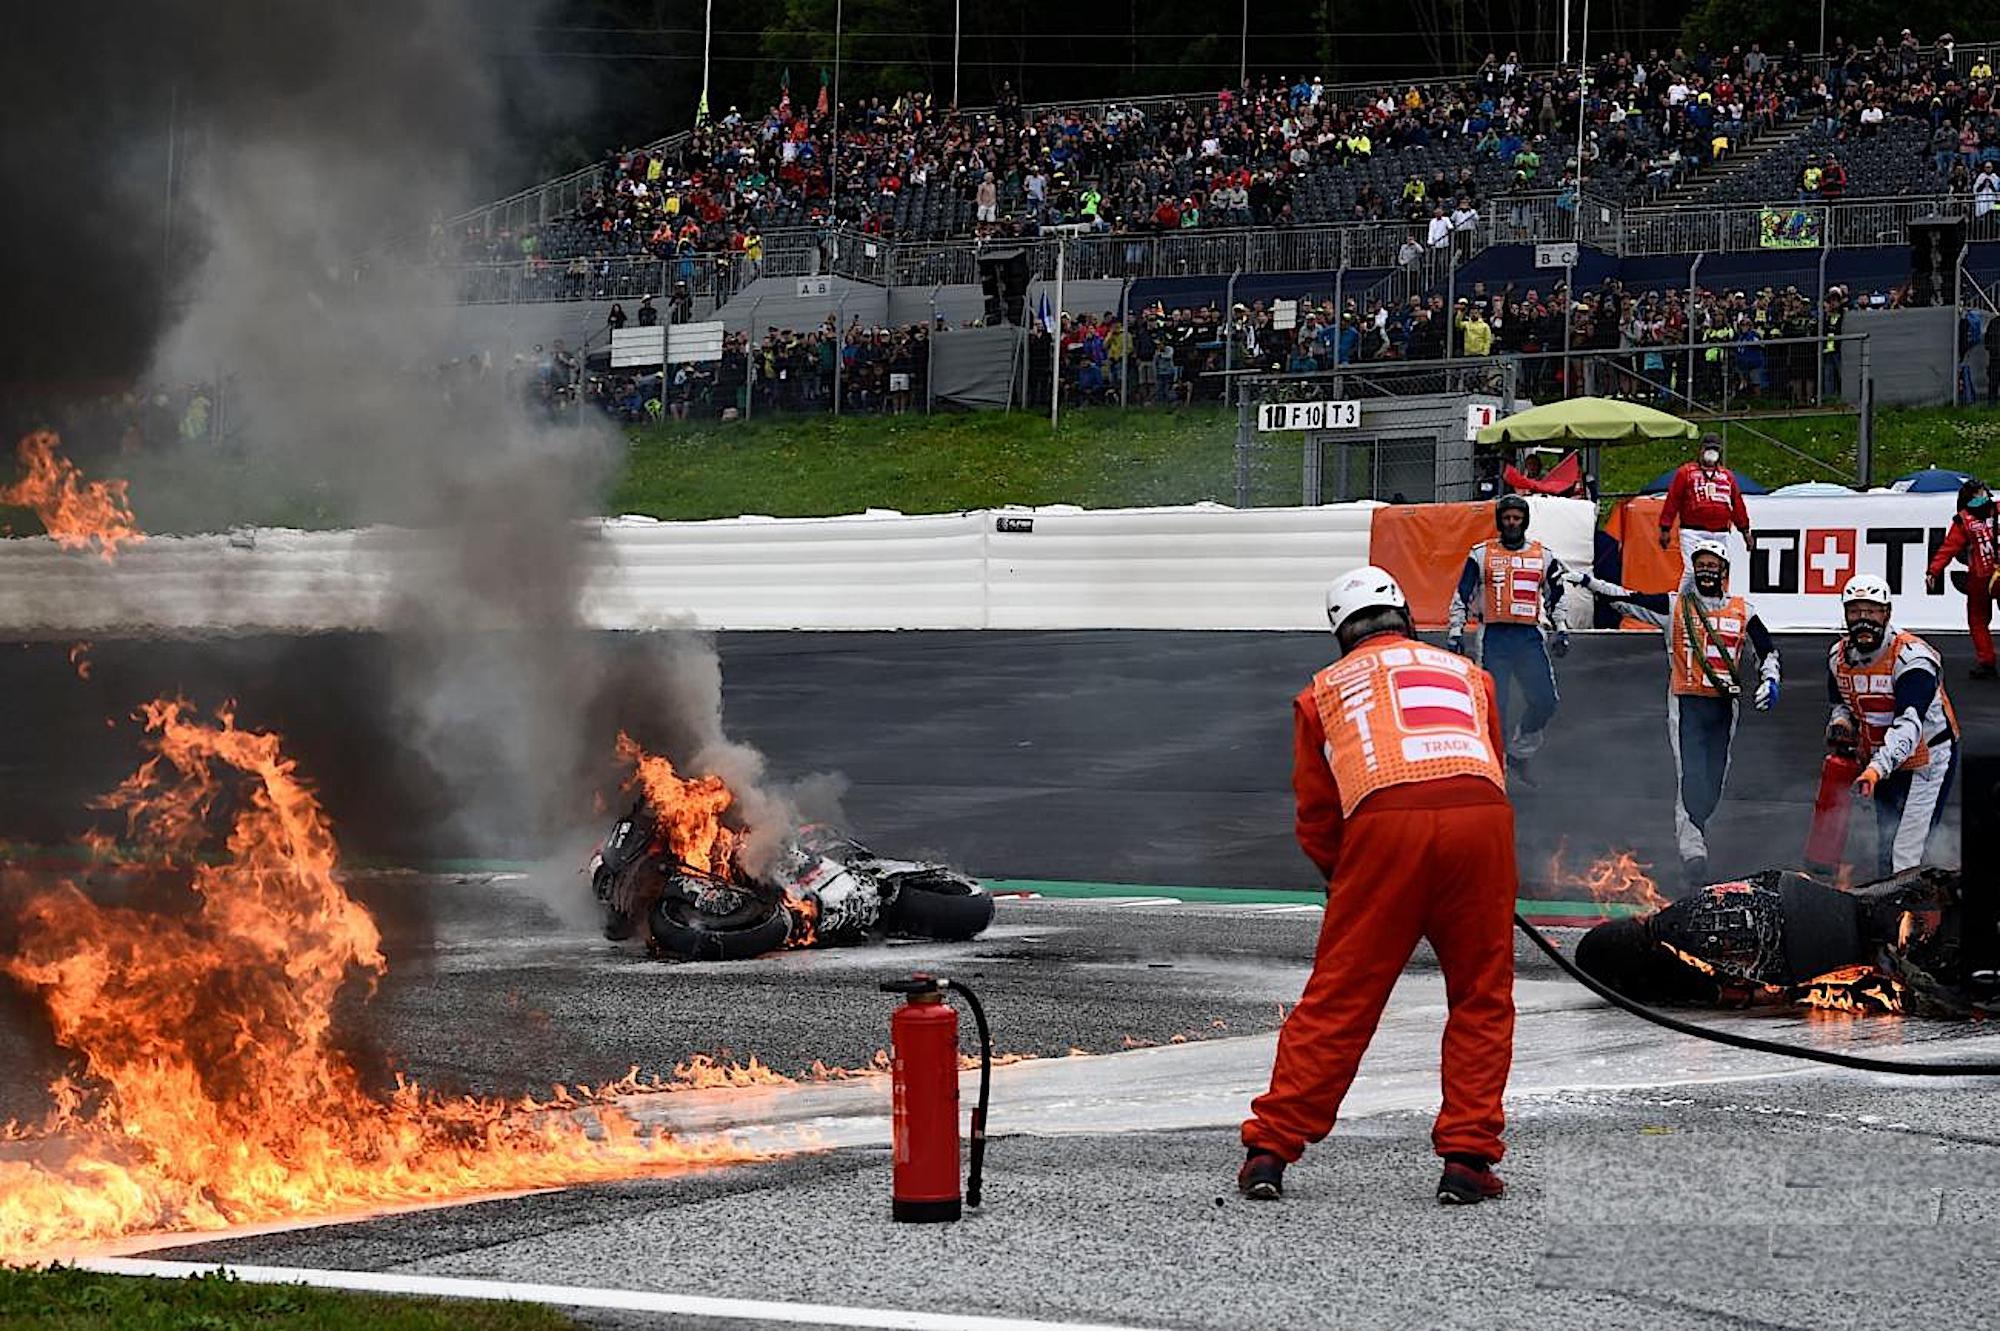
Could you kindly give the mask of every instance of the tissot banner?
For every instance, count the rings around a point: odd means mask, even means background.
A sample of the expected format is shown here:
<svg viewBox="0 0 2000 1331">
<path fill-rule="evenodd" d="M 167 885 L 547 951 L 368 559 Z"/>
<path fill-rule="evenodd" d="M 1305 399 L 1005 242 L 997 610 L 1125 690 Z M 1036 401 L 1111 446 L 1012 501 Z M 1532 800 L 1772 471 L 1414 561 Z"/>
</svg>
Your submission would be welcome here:
<svg viewBox="0 0 2000 1331">
<path fill-rule="evenodd" d="M 1731 589 L 1749 595 L 1760 616 L 1772 630 L 1838 629 L 1842 622 L 1839 593 L 1847 579 L 1859 572 L 1884 576 L 1895 596 L 1894 622 L 1909 629 L 1965 630 L 1965 601 L 1948 574 L 1939 595 L 1926 593 L 1924 568 L 1946 533 L 1956 505 L 1951 493 L 1906 494 L 1873 493 L 1822 497 L 1748 496 L 1746 502 L 1753 532 L 1744 570 L 1733 570 Z M 1659 499 L 1638 499 L 1624 506 L 1622 529 L 1626 562 L 1624 582 L 1641 589 L 1662 590 L 1678 577 L 1680 550 L 1659 551 L 1656 539 Z"/>
</svg>

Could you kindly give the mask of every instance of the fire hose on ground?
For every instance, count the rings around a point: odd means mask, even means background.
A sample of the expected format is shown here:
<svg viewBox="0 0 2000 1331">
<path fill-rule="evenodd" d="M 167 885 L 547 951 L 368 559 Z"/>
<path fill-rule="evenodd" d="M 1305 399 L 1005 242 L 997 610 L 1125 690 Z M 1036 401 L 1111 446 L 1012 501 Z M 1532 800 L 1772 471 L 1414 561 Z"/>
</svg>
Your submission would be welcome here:
<svg viewBox="0 0 2000 1331">
<path fill-rule="evenodd" d="M 1515 925 L 1567 975 L 1604 1000 L 1634 1016 L 1674 1032 L 1736 1048 L 1827 1064 L 1861 1071 L 1912 1076 L 1955 1077 L 2000 1076 L 2000 1061 L 1925 1062 L 1881 1059 L 1766 1040 L 1681 1019 L 1631 999 L 1597 980 L 1561 953 L 1558 947 L 1520 914 L 1514 914 Z"/>
</svg>

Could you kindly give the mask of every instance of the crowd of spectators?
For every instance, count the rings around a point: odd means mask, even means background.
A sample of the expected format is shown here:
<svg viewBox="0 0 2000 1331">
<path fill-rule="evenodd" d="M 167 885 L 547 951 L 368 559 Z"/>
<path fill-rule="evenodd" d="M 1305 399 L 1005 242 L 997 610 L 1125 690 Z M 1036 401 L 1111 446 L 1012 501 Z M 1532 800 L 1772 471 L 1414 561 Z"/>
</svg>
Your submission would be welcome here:
<svg viewBox="0 0 2000 1331">
<path fill-rule="evenodd" d="M 1026 329 L 1025 377 L 1015 387 L 1017 403 L 1047 404 L 1051 347 L 1059 347 L 1064 404 L 1180 405 L 1223 400 L 1228 371 L 1303 374 L 1354 366 L 1490 358 L 1489 386 L 1500 387 L 1502 361 L 1513 359 L 1513 387 L 1529 398 L 1591 393 L 1673 405 L 1687 399 L 1808 406 L 1840 393 L 1845 321 L 1851 309 L 1897 307 L 1909 301 L 1909 288 L 1854 293 L 1835 285 L 1821 299 L 1793 285 L 1734 288 L 1629 288 L 1612 279 L 1571 296 L 1559 280 L 1548 286 L 1474 284 L 1453 302 L 1435 292 L 1388 304 L 1374 298 L 1315 298 L 1240 303 L 1226 313 L 1215 305 L 1153 306 L 1120 318 L 1116 311 L 1065 314 L 1054 339 L 1038 325 Z M 591 375 L 585 397 L 623 420 L 732 417 L 744 413 L 830 411 L 837 390 L 843 412 L 926 411 L 929 339 L 951 334 L 943 325 L 884 329 L 854 325 L 838 334 L 832 321 L 804 333 L 769 328 L 760 340 L 732 334 L 720 365 L 677 367 L 643 376 Z"/>
<path fill-rule="evenodd" d="M 517 232 L 472 223 L 461 236 L 437 229 L 438 252 L 470 260 L 527 260 L 550 280 L 597 292 L 611 276 L 578 261 L 630 254 L 675 264 L 675 280 L 690 282 L 706 264 L 730 287 L 760 273 L 768 229 L 833 226 L 880 237 L 1023 236 L 1060 222 L 1134 234 L 1359 220 L 1407 220 L 1433 245 L 1440 224 L 1466 235 L 1503 198 L 1548 191 L 1565 210 L 1576 206 L 1579 155 L 1586 194 L 1638 202 L 1672 189 L 1765 129 L 1802 123 L 1812 131 L 1714 187 L 1723 201 L 1952 191 L 1974 198 L 1983 211 L 2000 210 L 2000 114 L 1989 56 L 1961 51 L 1949 33 L 1925 43 L 1906 30 L 1896 41 L 1836 42 L 1824 61 L 1788 41 L 1768 52 L 1761 43 L 1605 52 L 1587 69 L 1531 70 L 1516 54 L 1492 52 L 1466 77 L 1363 88 L 1330 86 L 1320 76 L 1260 77 L 1244 87 L 1180 99 L 1029 108 L 1005 88 L 994 107 L 960 111 L 919 92 L 858 102 L 833 110 L 785 95 L 760 114 L 729 107 L 716 121 L 660 145 L 608 153 L 575 213 Z"/>
<path fill-rule="evenodd" d="M 572 215 L 519 233 L 473 229 L 441 240 L 466 258 L 564 260 L 579 254 L 737 254 L 754 266 L 766 228 L 830 223 L 881 236 L 1022 235 L 1052 223 L 1084 223 L 1115 231 L 1154 231 L 1403 217 L 1417 221 L 1500 193 L 1574 190 L 1574 140 L 1582 112 L 1585 172 L 1598 192 L 1623 195 L 1670 178 L 1794 108 L 1808 77 L 1794 47 L 1772 62 L 1753 52 L 1608 55 L 1593 69 L 1585 106 L 1577 71 L 1532 71 L 1514 54 L 1492 53 L 1466 78 L 1357 89 L 1329 87 L 1321 77 L 1261 78 L 1246 87 L 1178 100 L 1026 109 L 1007 87 L 994 107 L 958 112 L 920 92 L 843 107 L 837 144 L 830 109 L 784 97 L 760 115 L 730 107 L 716 122 L 663 145 L 608 154 L 582 206 Z"/>
<path fill-rule="evenodd" d="M 768 326 L 761 339 L 744 332 L 726 334 L 719 361 L 671 365 L 637 374 L 560 364 L 560 358 L 550 358 L 556 395 L 571 391 L 583 402 L 626 424 L 676 420 L 736 419 L 746 414 L 832 411 L 837 398 L 840 411 L 896 415 L 928 409 L 929 340 L 933 330 L 922 324 L 894 327 L 866 327 L 855 320 L 843 332 L 831 316 L 823 325 L 803 332 Z"/>
</svg>

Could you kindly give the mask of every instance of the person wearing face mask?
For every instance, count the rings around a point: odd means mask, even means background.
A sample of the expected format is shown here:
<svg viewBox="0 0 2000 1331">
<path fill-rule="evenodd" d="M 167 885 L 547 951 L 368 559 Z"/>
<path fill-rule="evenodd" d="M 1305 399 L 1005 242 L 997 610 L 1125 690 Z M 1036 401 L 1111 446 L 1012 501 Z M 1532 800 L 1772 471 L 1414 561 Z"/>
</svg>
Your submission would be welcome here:
<svg viewBox="0 0 2000 1331">
<path fill-rule="evenodd" d="M 1269 1090 L 1255 1099 L 1240 1135 L 1246 1151 L 1237 1186 L 1251 1200 L 1278 1201 L 1286 1167 L 1329 1133 L 1394 986 L 1419 939 L 1428 939 L 1444 975 L 1448 1010 L 1442 1046 L 1442 1103 L 1431 1141 L 1445 1165 L 1435 1193 L 1440 1203 L 1459 1205 L 1499 1198 L 1505 1187 L 1491 1168 L 1504 1155 L 1502 1098 L 1510 1069 L 1514 1023 L 1512 914 L 1518 886 L 1513 811 L 1508 799 L 1494 681 L 1479 665 L 1416 640 L 1404 592 L 1389 573 L 1371 565 L 1337 577 L 1326 591 L 1326 613 L 1341 653 L 1293 699 L 1296 840 L 1329 884 L 1311 977 L 1280 1033 Z"/>
<path fill-rule="evenodd" d="M 1753 702 L 1758 711 L 1769 711 L 1778 701 L 1781 679 L 1780 658 L 1770 633 L 1745 597 L 1728 595 L 1729 553 L 1715 540 L 1698 542 L 1690 557 L 1691 568 L 1676 593 L 1638 593 L 1584 572 L 1572 581 L 1601 598 L 1615 601 L 1626 614 L 1664 629 L 1670 667 L 1667 706 L 1668 733 L 1677 771 L 1676 838 L 1685 883 L 1693 887 L 1708 882 L 1707 826 L 1719 804 L 1726 779 L 1742 689 L 1739 668 L 1746 640 L 1759 659 Z"/>
<path fill-rule="evenodd" d="M 1946 569 L 1955 558 L 1967 564 L 1964 586 L 1969 630 L 1977 662 L 1969 674 L 1974 680 L 1999 678 L 1990 626 L 1996 583 L 2000 583 L 2000 525 L 1989 490 L 1983 482 L 1968 479 L 1960 488 L 1957 509 L 1944 540 L 1930 560 L 1926 574 L 1926 587 L 1931 595 L 1940 594 Z"/>
<path fill-rule="evenodd" d="M 1874 801 L 1877 821 L 1879 873 L 1885 876 L 1923 864 L 1931 831 L 1940 819 L 1958 764 L 1958 724 L 1945 690 L 1940 653 L 1922 639 L 1891 624 L 1892 596 L 1885 579 L 1857 574 L 1841 591 L 1846 633 L 1831 645 L 1828 656 L 1829 748 L 1851 747 L 1865 766 L 1853 785 L 1857 795 Z"/>
<path fill-rule="evenodd" d="M 1751 527 L 1743 494 L 1734 473 L 1723 465 L 1720 437 L 1711 431 L 1703 436 L 1696 459 L 1684 464 L 1675 472 L 1660 514 L 1659 543 L 1663 550 L 1671 547 L 1675 525 L 1679 525 L 1684 574 L 1690 570 L 1693 550 L 1704 541 L 1721 544 L 1735 562 L 1747 553 Z M 1731 531 L 1740 533 L 1741 544 L 1732 543 Z"/>
<path fill-rule="evenodd" d="M 1533 785 L 1527 764 L 1541 745 L 1560 701 L 1550 655 L 1560 659 L 1569 651 L 1569 636 L 1558 620 L 1566 569 L 1540 542 L 1528 540 L 1530 507 L 1523 497 L 1508 494 L 1495 502 L 1496 539 L 1472 546 L 1447 611 L 1448 646 L 1454 653 L 1465 654 L 1465 630 L 1469 619 L 1480 622 L 1480 662 L 1493 676 L 1501 705 L 1509 768 L 1523 784 Z M 1518 682 L 1525 706 L 1516 726 L 1509 733 L 1504 713 L 1510 698 L 1509 681 Z M 1555 625 L 1552 643 L 1544 634 Z"/>
</svg>

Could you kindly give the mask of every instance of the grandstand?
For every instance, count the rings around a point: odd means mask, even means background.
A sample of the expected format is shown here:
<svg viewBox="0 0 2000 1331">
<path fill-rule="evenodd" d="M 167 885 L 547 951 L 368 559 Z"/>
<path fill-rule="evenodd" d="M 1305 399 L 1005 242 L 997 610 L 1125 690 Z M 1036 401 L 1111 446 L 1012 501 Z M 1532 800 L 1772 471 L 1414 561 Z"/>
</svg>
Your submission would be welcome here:
<svg viewBox="0 0 2000 1331">
<path fill-rule="evenodd" d="M 1490 56 L 1466 76 L 1362 85 L 1304 77 L 1178 97 L 949 109 L 918 93 L 844 109 L 840 119 L 789 99 L 642 146 L 439 225 L 432 247 L 468 302 L 573 306 L 571 346 L 602 347 L 607 304 L 654 294 L 671 320 L 719 317 L 732 337 L 729 363 L 706 371 L 713 410 L 849 406 L 840 378 L 872 368 L 875 347 L 982 321 L 979 256 L 1005 246 L 1025 251 L 1037 309 L 1061 246 L 1070 285 L 1061 302 L 1064 392 L 1079 400 L 1158 400 L 1163 369 L 1180 397 L 1222 394 L 1217 369 L 1309 369 L 1372 360 L 1626 352 L 1634 369 L 1652 363 L 1678 394 L 1707 379 L 1794 405 L 1857 395 L 1835 367 L 1771 369 L 1743 340 L 1836 334 L 1849 315 L 1911 305 L 1910 223 L 1942 215 L 1965 224 L 1965 278 L 1949 284 L 1977 304 L 2000 273 L 2000 89 L 1985 49 L 1907 36 L 1812 57 L 1798 46 L 1603 53 L 1586 70 L 1534 69 Z M 1050 339 L 1038 325 L 1023 336 L 1017 400 L 1032 401 Z M 1688 349 L 1719 338 L 1748 373 L 1699 372 Z M 1551 366 L 1522 382 L 1568 393 L 1590 376 Z M 1581 242 L 1574 264 L 1550 270 L 1540 246 Z M 1047 229 L 1078 224 L 1087 233 L 1057 241 Z M 783 369 L 783 392 L 758 382 Z"/>
</svg>

